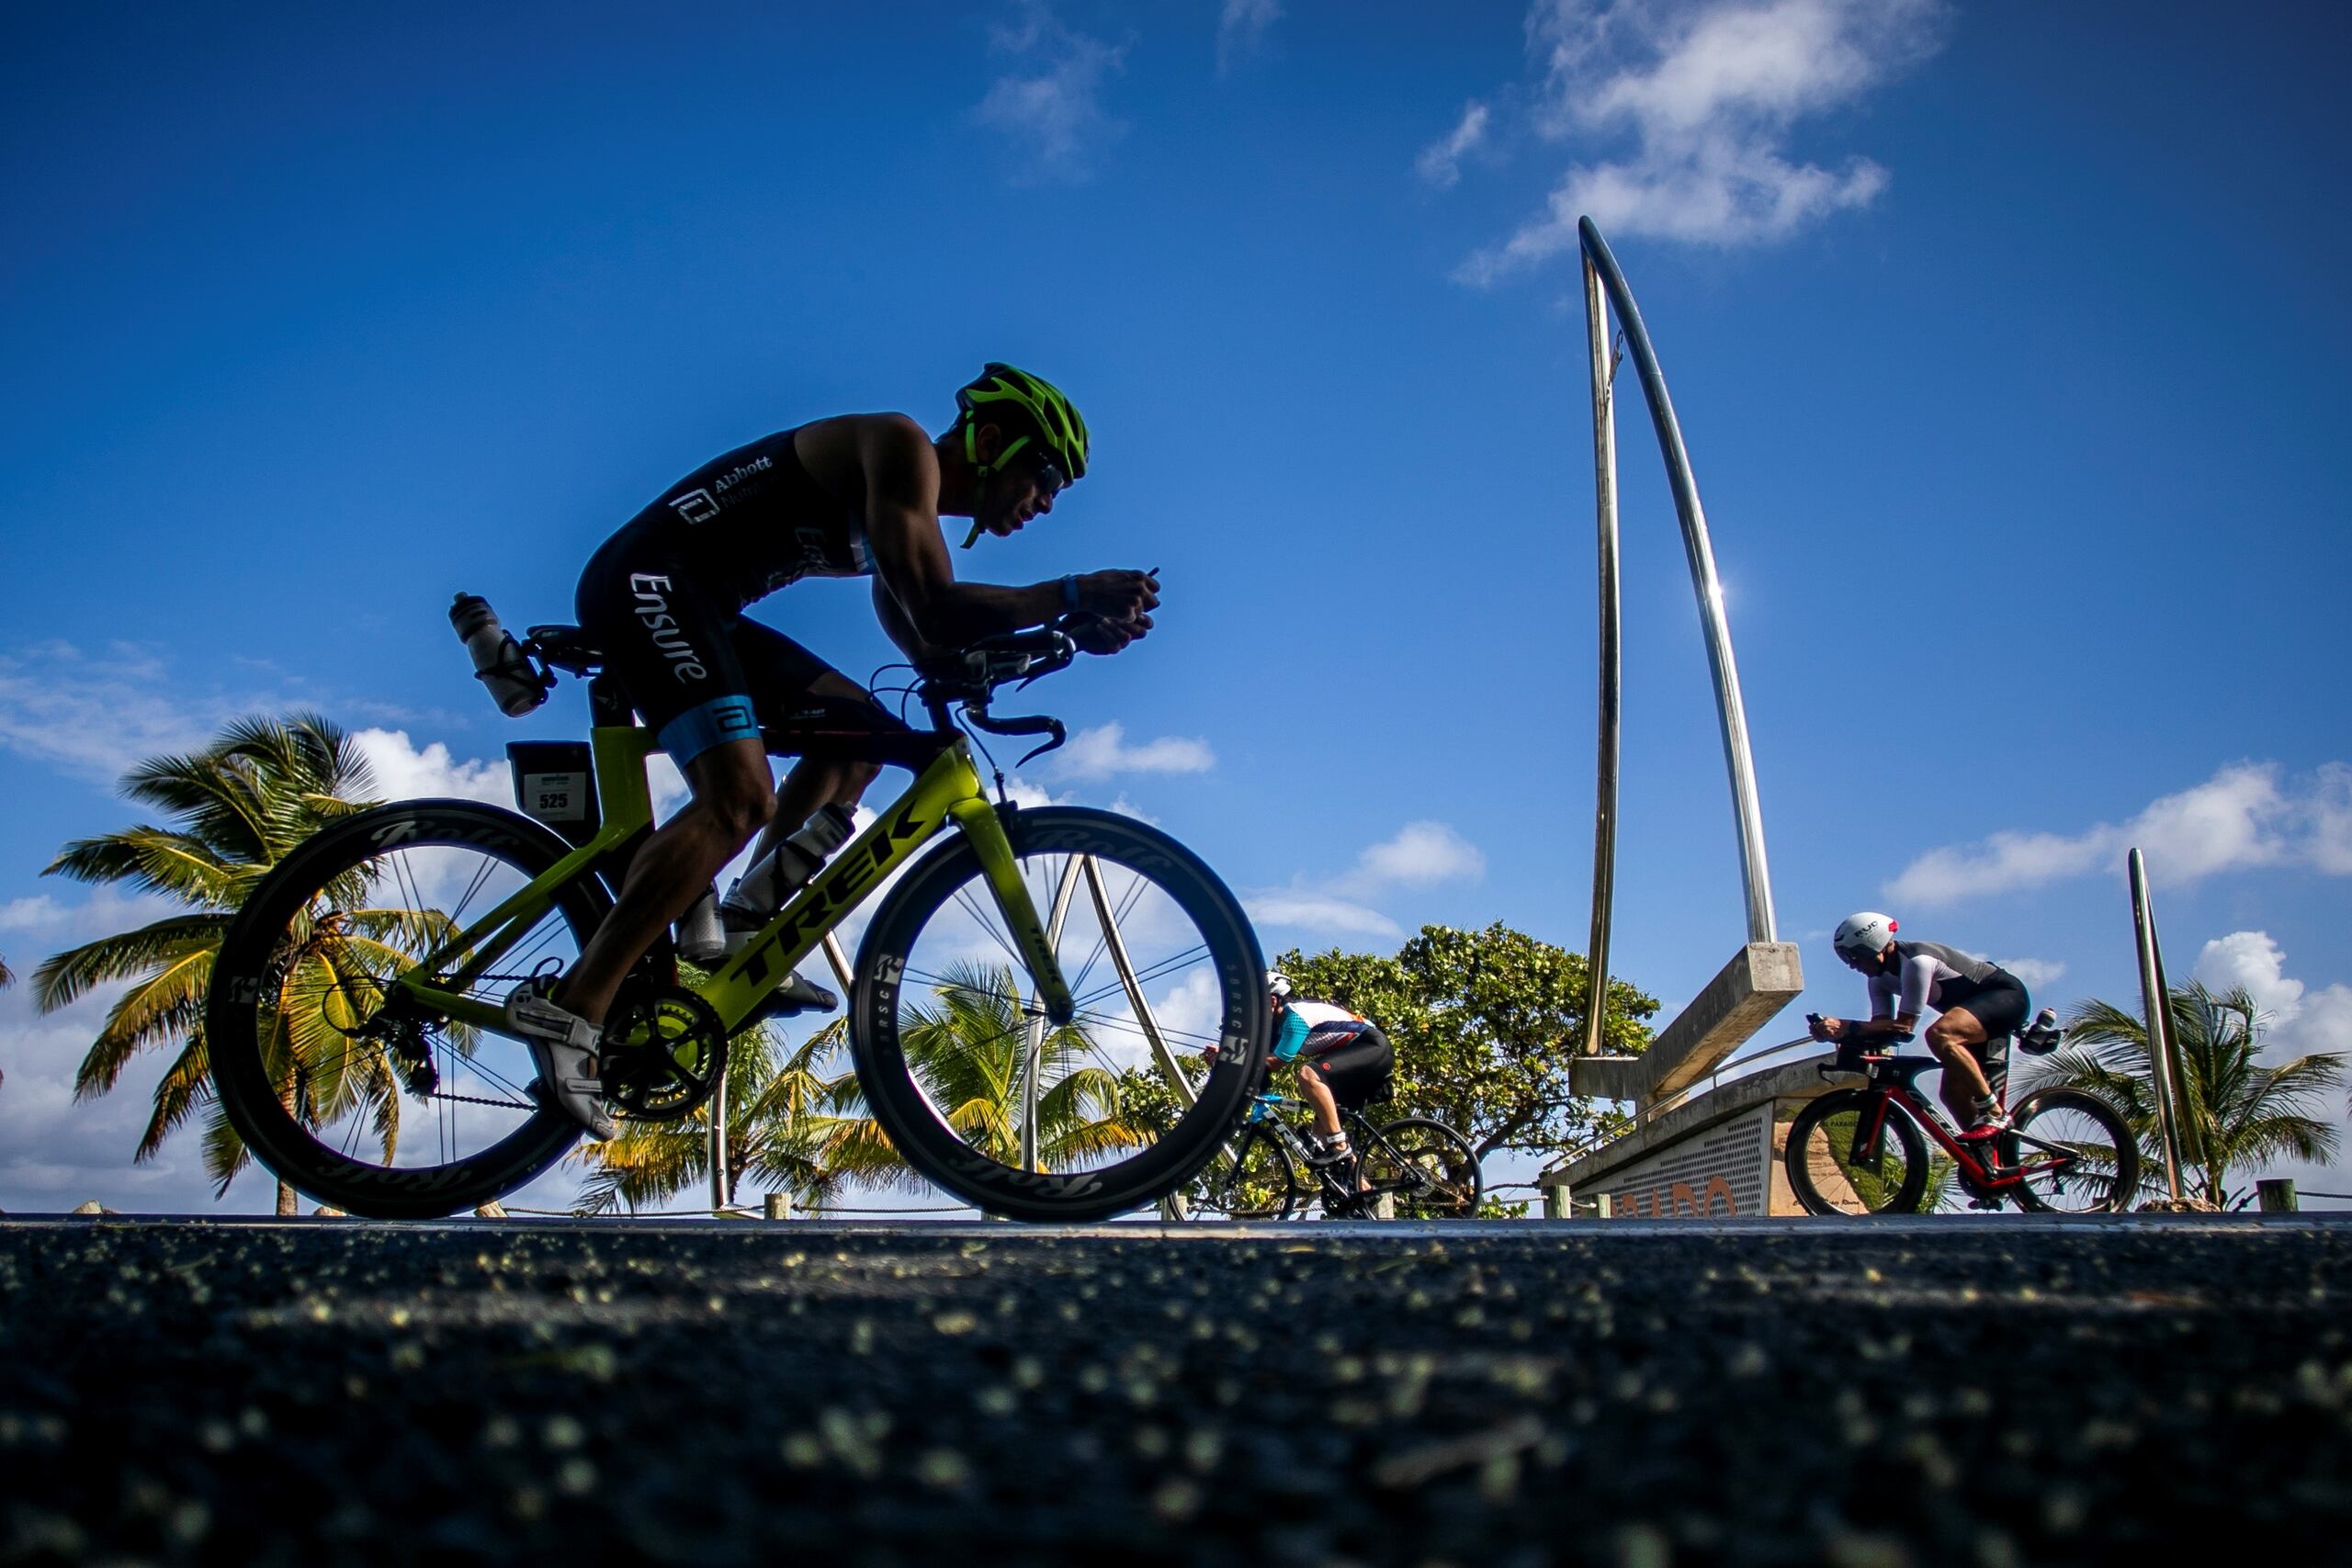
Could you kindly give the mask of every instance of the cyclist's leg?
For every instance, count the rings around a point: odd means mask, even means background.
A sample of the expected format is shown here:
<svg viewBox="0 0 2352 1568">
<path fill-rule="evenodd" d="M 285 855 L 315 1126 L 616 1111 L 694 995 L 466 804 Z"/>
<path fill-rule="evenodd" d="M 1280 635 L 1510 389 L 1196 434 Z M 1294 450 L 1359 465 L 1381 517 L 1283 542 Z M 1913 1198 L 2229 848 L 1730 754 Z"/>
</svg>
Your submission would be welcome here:
<svg viewBox="0 0 2352 1568">
<path fill-rule="evenodd" d="M 826 719 L 841 719 L 845 728 L 903 729 L 908 728 L 879 706 L 863 688 L 789 637 L 758 622 L 743 617 L 732 628 L 732 645 L 750 682 L 757 716 L 764 723 L 784 722 L 804 709 L 821 709 Z M 776 808 L 752 852 L 754 865 L 783 839 L 797 831 L 817 810 L 829 804 L 853 808 L 879 773 L 878 763 L 842 757 L 806 756 L 794 764 L 776 789 Z"/>
<path fill-rule="evenodd" d="M 1367 1022 L 1357 1033 L 1319 1054 L 1316 1060 L 1317 1075 L 1336 1102 L 1359 1111 L 1384 1078 L 1394 1070 L 1395 1052 L 1384 1032 Z"/>
<path fill-rule="evenodd" d="M 688 759 L 683 768 L 694 795 L 689 803 L 650 836 L 632 857 L 616 905 L 550 999 L 591 1022 L 603 1021 L 624 977 L 666 927 L 682 917 L 710 887 L 717 874 L 766 822 L 775 807 L 764 748 L 755 740 L 729 740 Z"/>
<path fill-rule="evenodd" d="M 694 798 L 651 835 L 632 857 L 616 906 L 550 999 L 590 1022 L 602 1022 L 624 977 L 668 924 L 681 917 L 731 857 L 767 824 L 775 810 L 771 772 L 753 714 L 752 685 L 735 653 L 731 604 L 705 591 L 650 526 L 633 523 L 601 547 L 583 573 L 576 601 L 582 626 L 604 650 L 607 667 L 687 779 Z"/>
<path fill-rule="evenodd" d="M 1965 1133 L 1984 1121 L 1995 1097 L 1978 1056 L 1988 1037 L 1984 1024 L 1968 1007 L 1954 1006 L 1946 1010 L 1925 1032 L 1926 1043 L 1943 1066 L 1938 1096 L 1960 1130 Z"/>
<path fill-rule="evenodd" d="M 1330 1104 L 1333 1131 L 1338 1131 L 1338 1106 L 1345 1102 L 1351 1110 L 1360 1109 L 1380 1080 L 1394 1068 L 1394 1050 L 1384 1032 L 1367 1022 L 1357 1033 L 1322 1052 L 1302 1066 L 1301 1082 L 1313 1084 Z M 1358 1160 L 1353 1185 L 1359 1191 L 1369 1188 Z"/>
<path fill-rule="evenodd" d="M 1297 1080 L 1301 1097 L 1306 1100 L 1311 1110 L 1316 1132 L 1328 1140 L 1337 1135 L 1340 1130 L 1340 1122 L 1336 1100 L 1317 1059 L 1302 1058 L 1295 1065 Z"/>
</svg>

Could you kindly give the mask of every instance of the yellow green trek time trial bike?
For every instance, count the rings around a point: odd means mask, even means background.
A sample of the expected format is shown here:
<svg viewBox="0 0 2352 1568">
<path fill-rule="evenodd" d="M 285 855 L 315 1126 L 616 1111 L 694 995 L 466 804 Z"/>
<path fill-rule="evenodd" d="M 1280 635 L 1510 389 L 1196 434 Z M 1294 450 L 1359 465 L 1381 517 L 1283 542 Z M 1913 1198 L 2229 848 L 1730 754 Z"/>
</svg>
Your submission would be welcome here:
<svg viewBox="0 0 2352 1568">
<path fill-rule="evenodd" d="M 623 1122 L 690 1116 L 719 1085 L 730 1039 L 761 1021 L 777 987 L 879 891 L 854 966 L 848 1033 L 864 1109 L 915 1172 L 984 1211 L 1036 1221 L 1096 1219 L 1148 1204 L 1177 1190 L 1210 1159 L 1245 1103 L 1269 1045 L 1261 952 L 1242 908 L 1215 873 L 1164 831 L 1111 811 L 991 802 L 957 722 L 989 733 L 1062 736 L 1057 720 L 990 716 L 996 688 L 1066 668 L 1076 649 L 1058 629 L 991 637 L 916 679 L 930 729 L 861 727 L 837 703 L 778 719 L 763 732 L 771 754 L 846 756 L 909 768 L 917 777 L 744 947 L 707 976 L 684 980 L 666 941 L 635 968 L 608 1022 L 602 1064 L 606 1095 Z M 568 966 L 604 917 L 652 817 L 645 761 L 658 747 L 575 627 L 533 627 L 522 649 L 549 687 L 556 670 L 591 678 L 592 741 L 573 746 L 580 776 L 532 773 L 539 818 L 469 800 L 407 801 L 356 812 L 311 838 L 254 887 L 221 944 L 206 1016 L 211 1066 L 227 1119 L 256 1159 L 298 1190 L 350 1213 L 386 1218 L 444 1216 L 512 1192 L 548 1170 L 582 1135 L 576 1122 L 537 1099 L 528 1049 L 507 1032 L 501 1003 L 522 979 Z M 853 1104 L 807 1107 L 820 1131 L 865 1125 Z"/>
</svg>

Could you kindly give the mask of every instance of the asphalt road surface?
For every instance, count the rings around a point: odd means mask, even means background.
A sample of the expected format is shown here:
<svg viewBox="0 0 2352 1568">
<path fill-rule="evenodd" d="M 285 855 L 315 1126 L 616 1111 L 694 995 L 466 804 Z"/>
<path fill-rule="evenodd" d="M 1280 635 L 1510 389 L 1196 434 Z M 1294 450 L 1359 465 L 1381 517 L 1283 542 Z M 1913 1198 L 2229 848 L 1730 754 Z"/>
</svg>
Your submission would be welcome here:
<svg viewBox="0 0 2352 1568">
<path fill-rule="evenodd" d="M 2352 1221 L 2300 1216 L 2073 1221 L 1942 1216 L 1910 1223 L 1597 1221 L 1462 1225 L 1107 1226 L 1063 1232 L 990 1224 L 874 1227 L 807 1222 L 447 1224 L 0 1219 L 0 1563 L 640 1562 L 1403 1563 L 1478 1568 L 1562 1562 L 2145 1563 L 2196 1551 L 2253 1564 L 2342 1562 L 2352 1548 Z"/>
</svg>

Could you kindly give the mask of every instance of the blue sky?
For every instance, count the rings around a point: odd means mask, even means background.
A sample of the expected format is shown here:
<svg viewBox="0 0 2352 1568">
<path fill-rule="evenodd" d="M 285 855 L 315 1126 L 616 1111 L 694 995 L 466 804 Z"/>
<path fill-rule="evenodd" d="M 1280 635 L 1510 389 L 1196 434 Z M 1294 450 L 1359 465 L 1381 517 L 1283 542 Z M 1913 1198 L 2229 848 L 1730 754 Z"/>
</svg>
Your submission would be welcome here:
<svg viewBox="0 0 2352 1568">
<path fill-rule="evenodd" d="M 1908 931 L 2017 962 L 2047 1002 L 2135 994 L 2121 848 L 2150 854 L 2172 971 L 2254 982 L 2286 1046 L 2352 1049 L 2352 744 L 2341 696 L 2352 301 L 2341 281 L 2352 148 L 2337 79 L 2352 26 L 2335 6 L 1955 7 L 1911 0 L 1574 0 L 1442 7 L 1229 0 L 1136 7 L 1057 2 L 977 7 L 10 7 L 0 27 L 0 541 L 17 584 L 0 644 L 0 948 L 17 971 L 139 912 L 38 873 L 62 840 L 130 821 L 109 782 L 136 757 L 195 743 L 232 713 L 311 704 L 361 729 L 396 787 L 498 791 L 503 742 L 576 728 L 577 702 L 510 725 L 474 689 L 442 613 L 456 589 L 484 592 L 514 622 L 563 618 L 588 550 L 673 478 L 732 445 L 824 412 L 900 408 L 938 427 L 982 359 L 1010 357 L 1063 383 L 1097 432 L 1097 468 L 1041 528 L 956 558 L 972 575 L 1023 582 L 1107 564 L 1162 568 L 1165 613 L 1148 641 L 1047 688 L 1083 743 L 1032 787 L 1155 816 L 1250 897 L 1268 945 L 1391 947 L 1418 924 L 1507 922 L 1577 948 L 1588 924 L 1594 638 L 1589 417 L 1573 218 L 1593 212 L 1630 273 L 1677 397 L 1715 537 L 1749 706 L 1781 924 L 1816 981 L 1798 1010 L 1852 1008 L 1825 932 L 1853 907 L 1891 907 Z M 1616 966 L 1676 1007 L 1742 937 L 1731 818 L 1689 583 L 1646 421 L 1623 410 L 1628 708 Z M 203 1207 L 193 1141 L 127 1170 L 152 1069 L 92 1107 L 67 1100 L 92 1010 L 38 1019 L 22 986 L 0 998 L 0 1209 Z M 761 612 L 861 677 L 888 655 L 859 588 L 804 584 Z"/>
</svg>

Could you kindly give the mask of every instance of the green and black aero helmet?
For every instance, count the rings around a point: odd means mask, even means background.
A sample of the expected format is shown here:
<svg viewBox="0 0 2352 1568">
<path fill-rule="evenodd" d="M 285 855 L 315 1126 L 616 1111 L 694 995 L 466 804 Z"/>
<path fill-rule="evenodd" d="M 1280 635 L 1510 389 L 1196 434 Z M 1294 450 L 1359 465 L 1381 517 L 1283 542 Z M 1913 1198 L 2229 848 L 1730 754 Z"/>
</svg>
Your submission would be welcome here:
<svg viewBox="0 0 2352 1568">
<path fill-rule="evenodd" d="M 1048 382 L 1004 363 L 989 362 L 978 378 L 957 391 L 958 421 L 964 430 L 966 453 L 983 482 L 1029 444 L 1029 435 L 1016 436 L 1000 451 L 993 464 L 981 464 L 977 454 L 976 440 L 978 425 L 991 412 L 987 405 L 1008 403 L 1020 410 L 1039 434 L 1043 444 L 1066 479 L 1075 481 L 1087 471 L 1089 438 L 1084 420 L 1064 394 Z"/>
</svg>

